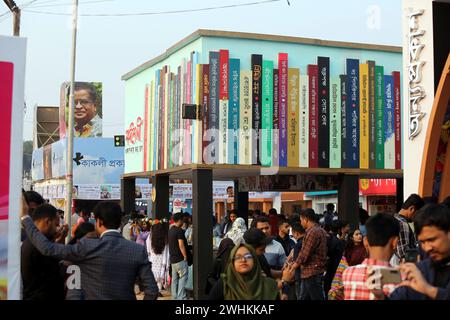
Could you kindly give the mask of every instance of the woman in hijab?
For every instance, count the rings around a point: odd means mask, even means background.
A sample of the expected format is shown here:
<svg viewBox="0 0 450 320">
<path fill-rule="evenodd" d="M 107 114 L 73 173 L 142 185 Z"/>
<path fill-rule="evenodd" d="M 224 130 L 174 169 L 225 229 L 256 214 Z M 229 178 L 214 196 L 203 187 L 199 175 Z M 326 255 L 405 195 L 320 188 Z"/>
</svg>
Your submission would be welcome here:
<svg viewBox="0 0 450 320">
<path fill-rule="evenodd" d="M 256 253 L 252 247 L 246 244 L 241 244 L 234 247 L 229 256 L 226 272 L 222 273 L 220 279 L 211 290 L 209 297 L 210 300 L 274 300 L 279 298 L 279 292 L 276 281 L 263 275 L 257 257 Z"/>
<path fill-rule="evenodd" d="M 235 245 L 239 245 L 243 240 L 243 236 L 247 229 L 244 218 L 239 217 L 233 222 L 231 230 L 226 233 L 224 238 L 229 238 L 233 241 Z"/>
</svg>

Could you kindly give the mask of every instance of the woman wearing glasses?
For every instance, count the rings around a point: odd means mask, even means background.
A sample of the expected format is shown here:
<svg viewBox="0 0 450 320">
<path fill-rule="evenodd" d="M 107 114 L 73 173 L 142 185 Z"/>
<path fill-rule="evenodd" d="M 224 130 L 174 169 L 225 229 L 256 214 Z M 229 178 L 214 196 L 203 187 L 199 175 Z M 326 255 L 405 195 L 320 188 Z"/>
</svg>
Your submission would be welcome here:
<svg viewBox="0 0 450 320">
<path fill-rule="evenodd" d="M 272 300 L 279 299 L 279 292 L 276 281 L 263 275 L 257 257 L 256 253 L 253 248 L 245 244 L 234 247 L 230 254 L 225 272 L 221 274 L 220 280 L 215 284 L 210 293 L 209 300 Z"/>
</svg>

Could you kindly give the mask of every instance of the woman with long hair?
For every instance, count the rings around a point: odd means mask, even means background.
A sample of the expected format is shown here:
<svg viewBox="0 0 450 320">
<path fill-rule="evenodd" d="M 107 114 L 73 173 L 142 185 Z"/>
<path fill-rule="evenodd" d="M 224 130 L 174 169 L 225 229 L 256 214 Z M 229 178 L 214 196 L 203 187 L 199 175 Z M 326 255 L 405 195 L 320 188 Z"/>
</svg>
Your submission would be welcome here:
<svg viewBox="0 0 450 320">
<path fill-rule="evenodd" d="M 168 223 L 164 222 L 158 222 L 152 226 L 150 235 L 147 237 L 146 244 L 149 260 L 152 265 L 152 270 L 159 289 L 160 290 L 167 288 L 168 286 L 169 267 L 170 267 L 169 257 L 168 234 L 169 227 Z"/>
<path fill-rule="evenodd" d="M 146 241 L 150 233 L 150 228 L 151 226 L 149 222 L 144 219 L 143 218 L 141 222 L 139 225 L 139 231 L 136 235 L 136 243 L 137 243 L 144 246 L 146 245 Z"/>
<path fill-rule="evenodd" d="M 363 236 L 360 230 L 356 228 L 356 230 L 349 234 L 349 240 L 344 254 L 347 260 L 349 266 L 357 265 L 362 263 L 364 259 L 368 257 L 367 251 L 363 243 Z"/>
<path fill-rule="evenodd" d="M 225 272 L 221 274 L 219 281 L 215 284 L 210 293 L 209 300 L 274 300 L 279 298 L 279 292 L 276 280 L 263 275 L 255 250 L 250 246 L 246 244 L 241 244 L 234 247 L 230 254 Z"/>
</svg>

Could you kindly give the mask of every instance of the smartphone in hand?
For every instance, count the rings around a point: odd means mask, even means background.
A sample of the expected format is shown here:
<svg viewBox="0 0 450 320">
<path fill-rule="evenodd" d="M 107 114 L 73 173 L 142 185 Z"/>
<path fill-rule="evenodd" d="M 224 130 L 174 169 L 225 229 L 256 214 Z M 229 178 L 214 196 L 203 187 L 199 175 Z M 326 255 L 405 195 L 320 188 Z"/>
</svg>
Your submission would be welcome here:
<svg viewBox="0 0 450 320">
<path fill-rule="evenodd" d="M 381 274 L 381 282 L 383 285 L 386 284 L 398 284 L 402 282 L 401 274 L 399 270 L 395 268 L 391 268 L 385 267 L 387 268 L 381 268 L 379 269 Z"/>
<path fill-rule="evenodd" d="M 405 252 L 405 262 L 415 263 L 418 261 L 419 255 L 419 251 L 417 248 L 413 248 L 411 249 L 407 249 Z"/>
</svg>

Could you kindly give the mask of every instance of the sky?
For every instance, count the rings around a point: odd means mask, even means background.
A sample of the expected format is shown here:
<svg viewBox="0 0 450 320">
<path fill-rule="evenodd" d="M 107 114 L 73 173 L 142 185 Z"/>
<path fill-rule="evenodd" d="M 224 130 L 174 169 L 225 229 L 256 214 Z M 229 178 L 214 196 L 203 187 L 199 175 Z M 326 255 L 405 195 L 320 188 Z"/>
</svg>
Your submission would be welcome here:
<svg viewBox="0 0 450 320">
<path fill-rule="evenodd" d="M 150 13 L 198 9 L 260 2 L 265 0 L 175 0 L 171 1 L 125 0 L 79 0 L 79 15 L 77 40 L 76 81 L 103 82 L 103 135 L 108 137 L 124 133 L 124 83 L 121 76 L 141 64 L 157 56 L 174 44 L 198 29 L 209 29 L 282 35 L 331 40 L 402 46 L 401 0 L 288 0 L 278 0 L 253 5 L 193 12 L 131 16 L 81 16 L 87 14 Z M 16 0 L 17 4 L 22 7 L 21 36 L 27 38 L 27 50 L 25 96 L 27 108 L 24 121 L 24 140 L 31 140 L 33 132 L 33 114 L 35 105 L 59 106 L 59 91 L 62 83 L 70 80 L 70 69 L 72 26 L 71 22 L 72 0 Z M 0 6 L 0 35 L 12 35 L 12 17 L 2 0 Z"/>
</svg>

